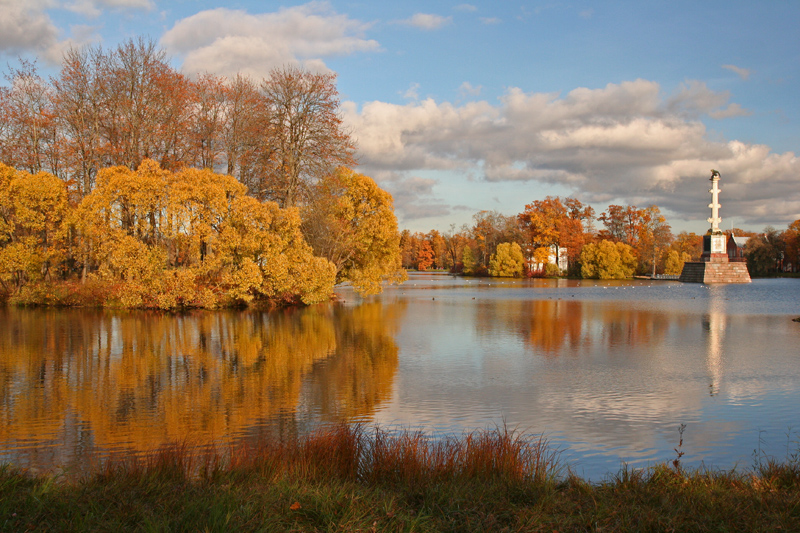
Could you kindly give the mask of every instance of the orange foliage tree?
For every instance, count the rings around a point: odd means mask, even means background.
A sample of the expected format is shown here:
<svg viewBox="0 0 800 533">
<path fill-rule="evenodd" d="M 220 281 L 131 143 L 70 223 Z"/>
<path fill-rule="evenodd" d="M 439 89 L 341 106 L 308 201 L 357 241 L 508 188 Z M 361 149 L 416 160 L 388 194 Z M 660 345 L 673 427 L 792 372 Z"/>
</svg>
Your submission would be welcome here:
<svg viewBox="0 0 800 533">
<path fill-rule="evenodd" d="M 434 264 L 434 254 L 433 249 L 429 241 L 423 240 L 420 247 L 417 257 L 417 268 L 422 271 L 425 271 L 429 268 Z"/>
<path fill-rule="evenodd" d="M 589 232 L 594 216 L 593 208 L 583 205 L 579 200 L 572 198 L 563 198 L 549 196 L 543 200 L 537 200 L 525 206 L 525 210 L 517 216 L 525 238 L 525 246 L 534 253 L 539 250 L 546 249 L 551 246 L 556 246 L 556 258 L 559 248 L 566 248 L 570 264 L 577 265 L 582 247 L 589 239 Z M 536 264 L 546 264 L 549 251 L 544 256 L 544 261 L 541 260 L 543 252 L 539 251 Z"/>
<path fill-rule="evenodd" d="M 637 259 L 637 271 L 642 274 L 662 270 L 664 261 L 674 238 L 669 225 L 657 206 L 653 205 L 643 209 L 631 206 L 610 205 L 607 210 L 598 218 L 605 224 L 605 230 L 600 232 L 599 238 L 627 244 L 632 248 Z"/>
</svg>

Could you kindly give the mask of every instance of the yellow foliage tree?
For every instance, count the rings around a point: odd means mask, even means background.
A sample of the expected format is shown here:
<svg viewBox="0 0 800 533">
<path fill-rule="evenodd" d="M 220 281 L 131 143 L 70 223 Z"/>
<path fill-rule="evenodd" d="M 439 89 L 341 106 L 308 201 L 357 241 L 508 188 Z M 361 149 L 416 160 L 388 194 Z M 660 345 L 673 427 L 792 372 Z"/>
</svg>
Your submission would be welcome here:
<svg viewBox="0 0 800 533">
<path fill-rule="evenodd" d="M 304 210 L 303 232 L 316 253 L 328 259 L 335 265 L 337 282 L 349 281 L 360 295 L 380 293 L 382 281 L 397 283 L 405 280 L 405 273 L 401 265 L 400 237 L 391 195 L 377 186 L 372 179 L 341 166 L 334 174 L 321 180 L 313 192 L 313 200 Z"/>
<path fill-rule="evenodd" d="M 583 247 L 581 254 L 581 273 L 583 278 L 608 279 L 623 279 L 632 277 L 637 263 L 632 247 L 624 243 L 605 240 L 596 243 L 590 243 Z"/>
<path fill-rule="evenodd" d="M 683 269 L 684 262 L 691 261 L 691 256 L 685 252 L 679 252 L 676 250 L 671 250 L 668 254 L 665 263 L 665 268 L 664 273 L 668 275 L 680 275 Z"/>
<path fill-rule="evenodd" d="M 27 282 L 51 278 L 53 272 L 66 257 L 65 243 L 66 239 L 66 227 L 64 223 L 68 209 L 67 192 L 64 182 L 51 174 L 42 171 L 34 175 L 24 171 L 19 171 L 0 163 L 0 284 L 5 291 L 10 293 L 20 289 Z"/>
<path fill-rule="evenodd" d="M 502 243 L 497 246 L 496 253 L 490 258 L 489 272 L 492 277 L 518 277 L 522 275 L 525 260 L 520 245 L 515 242 L 513 243 Z"/>
<path fill-rule="evenodd" d="M 145 160 L 135 172 L 125 167 L 108 168 L 98 172 L 96 188 L 82 201 L 74 222 L 90 245 L 89 260 L 100 279 L 119 284 L 116 299 L 124 307 L 209 307 L 228 302 L 250 303 L 254 301 L 315 303 L 330 298 L 335 277 L 333 264 L 322 258 L 314 257 L 300 230 L 300 220 L 296 210 L 281 210 L 275 203 L 258 201 L 246 195 L 246 188 L 231 177 L 216 174 L 209 170 L 187 169 L 174 173 L 162 170 L 155 161 Z"/>
<path fill-rule="evenodd" d="M 305 240 L 300 229 L 300 219 L 298 211 L 294 208 L 282 209 L 274 202 L 261 202 L 251 197 L 241 197 L 232 203 L 230 217 L 225 222 L 219 235 L 218 244 L 223 276 L 222 281 L 231 296 L 249 302 L 256 298 L 274 301 L 291 302 L 297 299 L 306 304 L 318 303 L 331 297 L 336 276 L 335 266 L 327 259 L 314 256 L 312 249 Z"/>
</svg>

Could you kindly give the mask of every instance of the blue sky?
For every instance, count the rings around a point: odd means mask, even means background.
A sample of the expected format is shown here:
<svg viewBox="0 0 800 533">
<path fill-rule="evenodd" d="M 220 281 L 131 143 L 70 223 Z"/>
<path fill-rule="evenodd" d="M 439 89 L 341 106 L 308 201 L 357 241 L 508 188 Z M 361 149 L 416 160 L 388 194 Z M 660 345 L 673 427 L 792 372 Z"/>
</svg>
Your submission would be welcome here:
<svg viewBox="0 0 800 533">
<path fill-rule="evenodd" d="M 124 39 L 144 35 L 158 41 L 188 76 L 204 70 L 225 75 L 243 72 L 259 79 L 275 66 L 290 64 L 337 73 L 343 115 L 359 144 L 360 171 L 371 176 L 394 195 L 400 226 L 417 232 L 469 223 L 473 214 L 484 209 L 515 215 L 528 203 L 548 195 L 572 195 L 602 211 L 610 203 L 660 206 L 675 230 L 703 232 L 708 228 L 708 180 L 712 167 L 722 172 L 722 226 L 759 230 L 769 224 L 781 229 L 800 216 L 800 30 L 800 1 L 702 1 L 393 2 L 234 2 L 126 0 L 0 0 L 0 59 L 13 65 L 17 57 L 38 57 L 41 70 L 55 72 L 64 47 L 97 44 L 111 48 Z"/>
</svg>

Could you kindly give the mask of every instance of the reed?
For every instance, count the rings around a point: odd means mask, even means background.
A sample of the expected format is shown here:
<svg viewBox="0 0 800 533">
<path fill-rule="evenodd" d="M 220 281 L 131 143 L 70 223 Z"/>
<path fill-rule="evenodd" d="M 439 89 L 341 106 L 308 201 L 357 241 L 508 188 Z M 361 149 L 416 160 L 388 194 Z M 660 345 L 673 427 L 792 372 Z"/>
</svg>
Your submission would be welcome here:
<svg viewBox="0 0 800 533">
<path fill-rule="evenodd" d="M 542 437 L 531 437 L 503 427 L 436 439 L 417 431 L 389 431 L 379 428 L 336 426 L 302 438 L 268 440 L 215 450 L 198 451 L 185 443 L 172 445 L 148 455 L 107 460 L 86 477 L 30 476 L 10 466 L 0 466 L 0 531 L 40 530 L 59 531 L 131 530 L 166 531 L 565 531 L 609 530 L 613 531 L 800 530 L 800 462 L 797 454 L 787 454 L 786 462 L 765 459 L 748 471 L 692 470 L 672 460 L 643 470 L 625 467 L 598 484 L 574 476 Z"/>
</svg>

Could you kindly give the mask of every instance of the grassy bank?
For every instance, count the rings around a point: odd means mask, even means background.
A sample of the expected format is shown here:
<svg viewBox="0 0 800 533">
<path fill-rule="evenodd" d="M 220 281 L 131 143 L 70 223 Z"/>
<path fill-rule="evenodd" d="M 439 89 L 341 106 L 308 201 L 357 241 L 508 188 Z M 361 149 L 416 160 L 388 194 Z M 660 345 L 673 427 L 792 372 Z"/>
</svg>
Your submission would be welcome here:
<svg viewBox="0 0 800 533">
<path fill-rule="evenodd" d="M 794 460 L 781 464 L 767 462 L 750 472 L 685 471 L 677 460 L 642 471 L 625 469 L 601 483 L 586 483 L 559 465 L 558 457 L 541 438 L 532 439 L 501 428 L 433 442 L 420 433 L 390 434 L 380 430 L 340 427 L 295 442 L 271 442 L 198 456 L 178 445 L 144 458 L 105 463 L 90 476 L 80 479 L 51 476 L 32 477 L 11 467 L 0 467 L 0 530 L 95 531 L 99 530 L 196 531 L 261 530 L 265 531 L 597 531 L 601 530 L 678 531 L 732 530 L 743 531 L 800 530 L 800 464 Z"/>
</svg>

